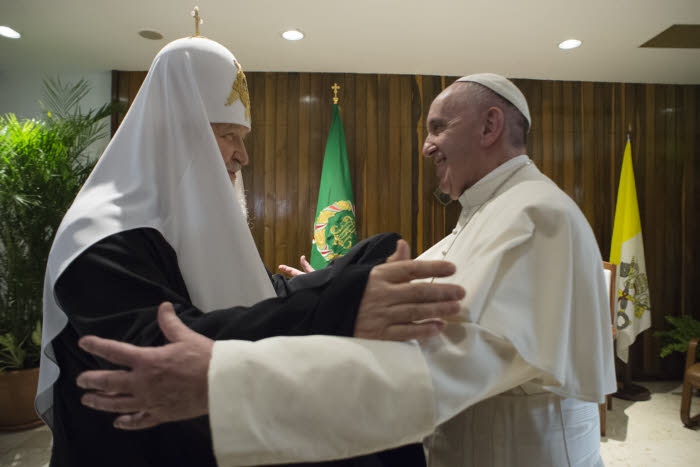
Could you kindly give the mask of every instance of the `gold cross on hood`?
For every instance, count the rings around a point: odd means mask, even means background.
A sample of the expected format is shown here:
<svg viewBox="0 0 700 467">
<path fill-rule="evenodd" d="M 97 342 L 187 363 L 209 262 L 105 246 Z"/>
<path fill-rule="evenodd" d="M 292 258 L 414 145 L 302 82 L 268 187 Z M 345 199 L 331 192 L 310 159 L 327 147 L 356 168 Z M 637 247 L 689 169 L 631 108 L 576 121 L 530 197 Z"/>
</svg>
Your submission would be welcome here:
<svg viewBox="0 0 700 467">
<path fill-rule="evenodd" d="M 231 92 L 226 102 L 226 106 L 232 105 L 236 100 L 240 99 L 246 110 L 246 118 L 250 121 L 250 101 L 246 78 L 241 66 L 237 60 L 234 61 L 238 69 L 235 81 L 234 81 Z"/>
</svg>

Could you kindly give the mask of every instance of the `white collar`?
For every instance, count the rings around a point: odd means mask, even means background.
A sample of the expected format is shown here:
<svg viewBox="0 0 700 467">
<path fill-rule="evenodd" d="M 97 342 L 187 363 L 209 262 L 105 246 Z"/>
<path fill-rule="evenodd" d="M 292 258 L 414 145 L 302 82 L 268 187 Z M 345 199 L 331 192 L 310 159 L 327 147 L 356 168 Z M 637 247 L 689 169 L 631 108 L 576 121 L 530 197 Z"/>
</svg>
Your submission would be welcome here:
<svg viewBox="0 0 700 467">
<path fill-rule="evenodd" d="M 523 154 L 506 161 L 490 172 L 461 194 L 459 198 L 460 203 L 464 209 L 469 209 L 481 205 L 493 196 L 500 186 L 510 175 L 523 166 L 532 163 L 528 156 Z"/>
</svg>

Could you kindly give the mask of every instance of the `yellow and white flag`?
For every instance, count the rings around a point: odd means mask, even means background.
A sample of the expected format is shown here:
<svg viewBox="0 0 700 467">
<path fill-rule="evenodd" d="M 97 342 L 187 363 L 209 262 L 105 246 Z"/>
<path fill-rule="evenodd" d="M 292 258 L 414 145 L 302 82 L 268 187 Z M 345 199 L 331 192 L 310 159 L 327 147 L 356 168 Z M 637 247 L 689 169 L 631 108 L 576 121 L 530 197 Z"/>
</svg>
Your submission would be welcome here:
<svg viewBox="0 0 700 467">
<path fill-rule="evenodd" d="M 633 342 L 638 334 L 651 326 L 650 300 L 643 247 L 642 232 L 631 155 L 631 144 L 628 138 L 624 154 L 617 199 L 610 257 L 610 262 L 617 264 L 617 295 L 615 321 L 617 332 L 617 356 L 627 364 L 629 347 Z"/>
</svg>

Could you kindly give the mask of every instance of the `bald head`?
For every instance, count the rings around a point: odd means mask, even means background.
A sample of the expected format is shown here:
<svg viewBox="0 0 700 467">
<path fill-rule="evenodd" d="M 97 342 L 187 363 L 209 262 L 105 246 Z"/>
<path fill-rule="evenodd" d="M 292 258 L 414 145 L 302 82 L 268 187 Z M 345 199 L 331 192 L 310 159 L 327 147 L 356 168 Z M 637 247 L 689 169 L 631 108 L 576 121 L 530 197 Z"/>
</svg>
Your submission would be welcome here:
<svg viewBox="0 0 700 467">
<path fill-rule="evenodd" d="M 450 100 L 454 100 L 454 105 L 460 106 L 465 109 L 471 106 L 475 107 L 479 113 L 483 113 L 492 107 L 500 109 L 503 115 L 504 124 L 503 129 L 505 141 L 511 146 L 516 149 L 521 153 L 525 153 L 525 148 L 527 144 L 527 134 L 529 130 L 529 125 L 527 120 L 523 114 L 511 103 L 490 89 L 483 85 L 475 82 L 465 82 L 457 81 L 450 86 L 446 91 L 452 87 L 451 91 L 448 95 Z"/>
</svg>

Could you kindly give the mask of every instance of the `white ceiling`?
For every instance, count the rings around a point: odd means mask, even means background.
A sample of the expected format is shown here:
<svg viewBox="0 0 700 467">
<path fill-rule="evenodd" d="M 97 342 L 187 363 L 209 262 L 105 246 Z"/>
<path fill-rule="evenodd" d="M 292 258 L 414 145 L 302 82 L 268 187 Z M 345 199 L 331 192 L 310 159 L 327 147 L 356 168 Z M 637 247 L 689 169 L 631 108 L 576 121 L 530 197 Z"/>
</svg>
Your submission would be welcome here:
<svg viewBox="0 0 700 467">
<path fill-rule="evenodd" d="M 700 84 L 700 49 L 642 49 L 638 46 L 674 24 L 700 24 L 700 0 L 529 0 L 495 0 L 490 2 L 465 0 L 246 0 L 0 0 L 0 25 L 11 26 L 23 35 L 18 41 L 0 37 L 0 70 L 147 70 L 154 55 L 167 42 L 193 33 L 193 20 L 188 14 L 196 2 L 204 19 L 201 34 L 227 45 L 248 71 L 298 71 L 459 75 L 490 70 L 514 78 L 625 82 L 680 83 Z M 308 36 L 299 42 L 284 41 L 279 33 L 295 26 Z M 572 37 L 584 41 L 581 47 L 567 52 L 557 49 L 558 42 Z M 136 35 L 143 29 L 159 30 L 165 39 L 151 42 Z"/>
</svg>

